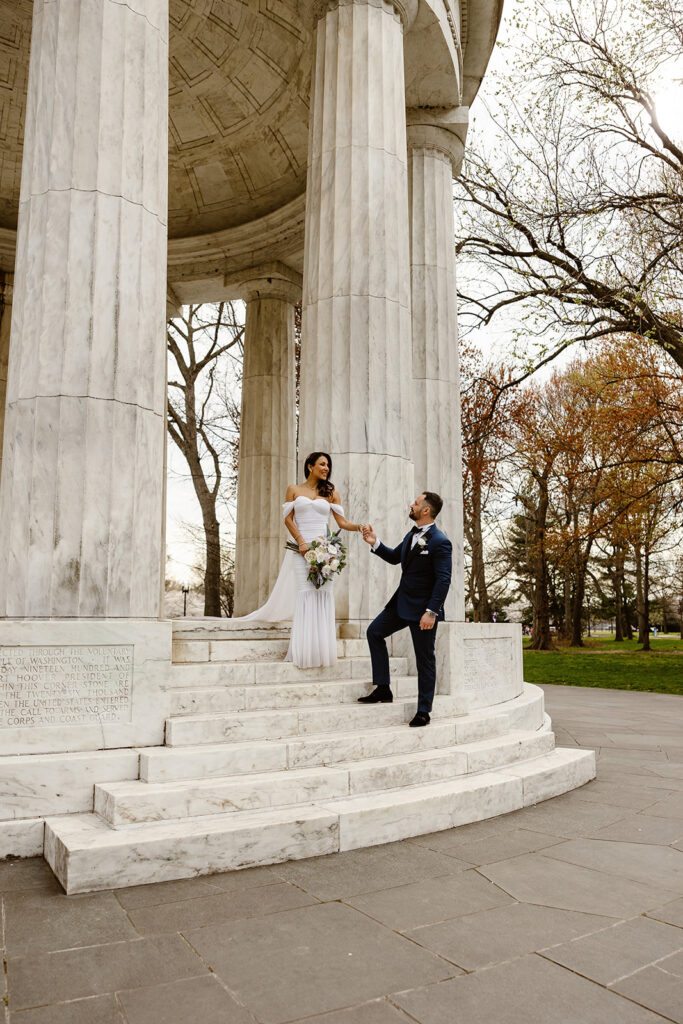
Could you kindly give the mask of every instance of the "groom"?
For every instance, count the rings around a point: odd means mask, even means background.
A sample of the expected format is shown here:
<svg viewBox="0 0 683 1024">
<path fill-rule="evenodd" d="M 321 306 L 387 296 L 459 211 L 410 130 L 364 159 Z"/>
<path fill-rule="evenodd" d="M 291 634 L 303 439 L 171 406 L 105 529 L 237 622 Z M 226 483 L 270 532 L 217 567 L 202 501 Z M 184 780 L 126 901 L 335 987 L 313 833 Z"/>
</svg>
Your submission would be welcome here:
<svg viewBox="0 0 683 1024">
<path fill-rule="evenodd" d="M 412 728 L 429 725 L 436 680 L 435 638 L 437 622 L 444 619 L 443 605 L 451 582 L 452 560 L 452 544 L 434 523 L 444 503 L 435 492 L 425 491 L 417 497 L 411 506 L 409 514 L 415 525 L 396 548 L 388 548 L 378 539 L 372 525 L 363 528 L 363 536 L 373 552 L 390 564 L 402 564 L 402 573 L 398 588 L 382 611 L 369 626 L 367 632 L 375 689 L 368 695 L 357 700 L 361 703 L 393 702 L 393 695 L 390 686 L 389 659 L 385 638 L 406 627 L 410 628 L 418 672 L 418 705 L 416 714 L 409 724 Z"/>
</svg>

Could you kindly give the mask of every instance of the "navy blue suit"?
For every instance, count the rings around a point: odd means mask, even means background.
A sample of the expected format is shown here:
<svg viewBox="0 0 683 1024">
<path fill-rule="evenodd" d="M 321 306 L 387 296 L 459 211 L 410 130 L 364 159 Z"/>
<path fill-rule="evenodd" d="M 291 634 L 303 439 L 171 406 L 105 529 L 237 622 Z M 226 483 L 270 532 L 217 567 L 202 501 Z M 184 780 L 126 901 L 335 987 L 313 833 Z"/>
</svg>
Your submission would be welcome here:
<svg viewBox="0 0 683 1024">
<path fill-rule="evenodd" d="M 434 524 L 423 535 L 426 545 L 412 544 L 413 532 L 409 532 L 398 546 L 392 549 L 381 543 L 374 553 L 390 564 L 402 564 L 402 574 L 398 587 L 383 610 L 368 627 L 367 634 L 375 685 L 390 685 L 389 659 L 385 638 L 406 627 L 410 629 L 418 671 L 418 711 L 431 713 L 436 681 L 435 641 L 437 624 L 430 630 L 420 630 L 419 621 L 427 609 L 438 613 L 438 622 L 444 619 L 443 605 L 450 586 L 452 567 L 452 545 L 446 535 Z"/>
</svg>

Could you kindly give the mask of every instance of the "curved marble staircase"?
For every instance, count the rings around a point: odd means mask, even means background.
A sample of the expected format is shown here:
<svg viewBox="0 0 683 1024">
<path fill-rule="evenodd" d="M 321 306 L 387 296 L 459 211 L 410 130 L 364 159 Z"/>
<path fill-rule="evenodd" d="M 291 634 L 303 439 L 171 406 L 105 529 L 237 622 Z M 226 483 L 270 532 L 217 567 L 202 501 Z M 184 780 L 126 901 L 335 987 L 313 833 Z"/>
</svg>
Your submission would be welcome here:
<svg viewBox="0 0 683 1024">
<path fill-rule="evenodd" d="M 339 640 L 339 662 L 333 668 L 303 671 L 281 660 L 287 647 L 286 630 L 240 631 L 240 639 L 189 639 L 176 641 L 171 675 L 173 710 L 166 724 L 166 746 L 139 749 L 139 779 L 95 784 L 94 812 L 47 819 L 44 854 L 68 893 L 174 879 L 311 856 L 383 843 L 498 815 L 575 788 L 595 776 L 593 752 L 556 749 L 541 690 L 527 684 L 517 698 L 467 714 L 459 713 L 457 697 L 437 695 L 430 727 L 417 730 L 406 727 L 415 710 L 416 680 L 408 675 L 407 659 L 392 658 L 394 704 L 359 706 L 355 699 L 370 689 L 370 664 L 364 640 Z"/>
</svg>

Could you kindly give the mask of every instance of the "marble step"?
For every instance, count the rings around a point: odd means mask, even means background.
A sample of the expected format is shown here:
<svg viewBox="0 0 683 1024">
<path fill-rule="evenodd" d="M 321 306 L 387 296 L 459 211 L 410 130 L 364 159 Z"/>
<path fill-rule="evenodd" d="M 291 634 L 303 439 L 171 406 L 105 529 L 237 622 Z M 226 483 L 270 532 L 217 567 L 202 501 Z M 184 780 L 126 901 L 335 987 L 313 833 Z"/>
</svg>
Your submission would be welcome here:
<svg viewBox="0 0 683 1024">
<path fill-rule="evenodd" d="M 173 747 L 222 742 L 237 742 L 251 740 L 275 740 L 321 733 L 346 732 L 408 722 L 416 710 L 416 697 L 395 699 L 393 703 L 364 706 L 359 704 L 308 706 L 279 709 L 245 710 L 233 713 L 193 714 L 169 718 L 166 722 L 166 746 Z M 443 710 L 444 714 L 454 714 L 456 701 L 451 701 L 451 706 Z"/>
<path fill-rule="evenodd" d="M 8 755 L 0 756 L 0 819 L 7 821 L 17 818 L 27 818 L 93 810 L 93 787 L 95 783 L 138 779 L 139 770 L 139 755 L 136 749 L 111 749 L 98 751 Z"/>
<path fill-rule="evenodd" d="M 169 680 L 172 686 L 217 685 L 233 683 L 244 685 L 274 683 L 321 682 L 348 679 L 369 679 L 373 676 L 369 656 L 340 659 L 335 665 L 324 668 L 302 669 L 281 660 L 206 662 L 171 665 Z M 408 671 L 407 657 L 390 658 L 390 668 L 392 679 L 407 675 Z"/>
<path fill-rule="evenodd" d="M 264 684 L 180 687 L 173 689 L 171 715 L 184 715 L 194 713 L 207 714 L 248 710 L 261 710 L 279 708 L 288 708 L 314 704 L 352 704 L 372 690 L 371 679 L 360 680 L 339 680 L 327 682 L 269 683 Z M 398 676 L 391 682 L 395 697 L 414 697 L 417 692 L 417 678 L 409 676 Z"/>
<path fill-rule="evenodd" d="M 408 697 L 395 697 L 393 704 L 361 705 L 350 703 L 285 705 L 254 710 L 248 705 L 243 708 L 222 712 L 178 714 L 166 720 L 166 747 L 177 747 L 263 739 L 271 741 L 318 733 L 346 732 L 392 725 L 408 721 L 415 714 L 417 696 L 414 688 Z M 507 728 L 522 729 L 539 727 L 542 721 L 542 692 L 537 688 L 527 688 L 519 698 L 472 714 L 459 716 L 458 734 L 461 742 L 486 737 L 489 721 L 495 734 L 499 734 Z M 438 719 L 459 715 L 460 705 L 457 697 L 436 695 L 433 714 Z M 500 715 L 507 716 L 501 730 Z M 478 735 L 468 734 L 474 728 Z M 241 696 L 235 698 L 239 704 Z"/>
<path fill-rule="evenodd" d="M 330 764 L 338 762 L 454 745 L 502 735 L 512 730 L 535 731 L 544 725 L 543 690 L 531 684 L 526 684 L 520 696 L 493 709 L 487 709 L 452 719 L 438 719 L 441 703 L 452 698 L 437 695 L 431 724 L 426 728 L 412 729 L 403 724 L 373 729 L 272 740 L 192 745 L 184 747 L 154 747 L 140 749 L 140 778 L 148 782 L 163 782 Z M 362 708 L 370 712 L 373 706 Z"/>
<path fill-rule="evenodd" d="M 171 822 L 158 822 L 113 829 L 95 813 L 46 819 L 44 856 L 68 894 L 169 880 L 309 857 L 383 843 L 453 827 L 506 813 L 580 786 L 595 776 L 595 756 L 593 751 L 558 749 L 528 761 L 471 776 L 458 777 L 369 795 L 362 794 L 320 801 L 314 804 L 233 813 Z"/>
<path fill-rule="evenodd" d="M 198 663 L 218 661 L 236 662 L 256 662 L 266 660 L 284 660 L 289 647 L 289 630 L 286 635 L 272 634 L 266 638 L 261 637 L 231 638 L 179 639 L 174 635 L 172 647 L 172 659 L 174 663 Z M 337 655 L 339 659 L 350 657 L 368 657 L 368 646 L 365 639 L 337 639 Z"/>
<path fill-rule="evenodd" d="M 546 729 L 530 733 L 511 733 L 501 738 L 444 749 L 424 750 L 355 762 L 341 762 L 337 765 L 277 772 L 265 772 L 235 776 L 152 784 L 140 781 L 107 783 L 95 786 L 94 810 L 115 828 L 137 823 L 257 809 L 410 786 L 480 771 L 534 757 L 551 751 L 554 746 L 554 734 Z"/>
</svg>

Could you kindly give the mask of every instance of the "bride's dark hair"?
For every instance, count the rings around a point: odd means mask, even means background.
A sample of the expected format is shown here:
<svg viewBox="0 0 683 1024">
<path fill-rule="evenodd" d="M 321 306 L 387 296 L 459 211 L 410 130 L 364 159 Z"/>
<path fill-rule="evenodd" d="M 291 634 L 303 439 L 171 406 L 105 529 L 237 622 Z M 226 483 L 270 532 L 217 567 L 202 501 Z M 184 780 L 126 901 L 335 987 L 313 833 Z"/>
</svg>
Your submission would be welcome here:
<svg viewBox="0 0 683 1024">
<path fill-rule="evenodd" d="M 319 480 L 317 486 L 317 491 L 322 497 L 331 498 L 335 489 L 334 485 L 331 480 L 332 468 L 332 459 L 327 452 L 317 451 L 310 454 L 304 461 L 304 474 L 307 479 L 309 475 L 309 467 L 313 467 L 320 457 L 326 457 L 329 468 L 328 478 L 325 480 Z"/>
</svg>

